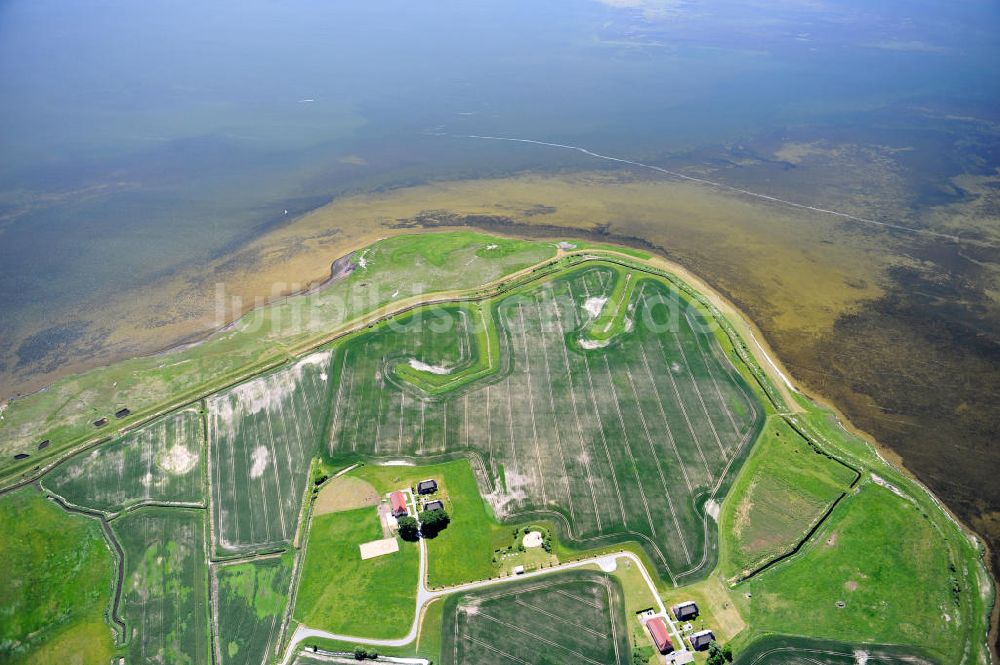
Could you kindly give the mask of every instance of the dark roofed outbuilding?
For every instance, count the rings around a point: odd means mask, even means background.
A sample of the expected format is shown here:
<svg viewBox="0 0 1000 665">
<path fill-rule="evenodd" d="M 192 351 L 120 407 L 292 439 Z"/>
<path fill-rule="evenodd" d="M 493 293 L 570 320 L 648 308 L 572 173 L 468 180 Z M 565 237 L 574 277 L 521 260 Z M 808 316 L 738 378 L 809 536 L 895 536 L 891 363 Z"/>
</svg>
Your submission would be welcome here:
<svg viewBox="0 0 1000 665">
<path fill-rule="evenodd" d="M 115 413 L 115 417 L 120 419 L 130 415 L 131 411 L 127 408 L 122 408 Z"/>
<path fill-rule="evenodd" d="M 439 500 L 436 500 L 425 503 L 423 507 L 425 511 L 441 510 L 445 509 L 444 508 L 443 502 Z"/>
<path fill-rule="evenodd" d="M 96 427 L 101 427 L 105 426 L 108 422 L 108 420 L 105 416 L 93 422 L 95 423 L 92 424 Z"/>
<path fill-rule="evenodd" d="M 417 492 L 422 495 L 431 494 L 437 491 L 438 487 L 436 480 L 430 479 L 421 481 L 417 485 Z"/>
<path fill-rule="evenodd" d="M 49 446 L 51 441 L 47 439 L 42 441 L 37 446 L 38 450 L 43 450 Z"/>
<path fill-rule="evenodd" d="M 695 619 L 699 615 L 699 611 L 698 607 L 694 601 L 686 601 L 673 606 L 671 609 L 675 617 L 679 621 L 689 621 Z"/>
<path fill-rule="evenodd" d="M 697 651 L 707 650 L 711 642 L 715 641 L 714 633 L 710 630 L 704 630 L 692 634 L 689 638 L 692 648 Z"/>
</svg>

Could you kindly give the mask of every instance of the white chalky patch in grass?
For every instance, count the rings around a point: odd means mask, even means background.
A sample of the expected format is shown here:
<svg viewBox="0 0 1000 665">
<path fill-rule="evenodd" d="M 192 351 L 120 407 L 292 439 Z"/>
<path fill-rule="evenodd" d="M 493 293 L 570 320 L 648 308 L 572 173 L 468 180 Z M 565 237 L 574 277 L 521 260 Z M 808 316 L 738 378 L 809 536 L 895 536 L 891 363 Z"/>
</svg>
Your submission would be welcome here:
<svg viewBox="0 0 1000 665">
<path fill-rule="evenodd" d="M 262 475 L 268 464 L 270 454 L 268 449 L 264 446 L 258 446 L 253 452 L 251 456 L 252 465 L 250 471 L 250 477 L 254 479 L 259 477 Z"/>
<path fill-rule="evenodd" d="M 706 512 L 714 521 L 718 522 L 720 511 L 720 505 L 713 499 L 711 499 L 706 502 L 705 507 Z"/>
<path fill-rule="evenodd" d="M 582 348 L 589 350 L 601 348 L 608 346 L 609 342 L 608 340 L 591 340 L 580 338 L 579 343 Z"/>
<path fill-rule="evenodd" d="M 608 299 L 605 295 L 600 297 L 589 297 L 584 303 L 583 307 L 593 318 L 599 316 L 604 306 Z"/>
<path fill-rule="evenodd" d="M 868 661 L 870 656 L 868 652 L 860 650 L 854 652 L 854 656 L 856 665 L 865 665 Z"/>
<path fill-rule="evenodd" d="M 177 475 L 184 475 L 194 468 L 198 461 L 199 457 L 197 453 L 192 453 L 184 445 L 176 444 L 161 455 L 158 461 L 159 466 L 169 473 Z"/>
<path fill-rule="evenodd" d="M 301 382 L 304 369 L 315 365 L 324 366 L 330 361 L 332 350 L 313 354 L 302 359 L 288 370 L 252 380 L 235 387 L 228 394 L 210 399 L 210 405 L 216 413 L 221 423 L 232 426 L 237 416 L 244 417 L 279 408 L 285 400 L 290 398 Z"/>
<path fill-rule="evenodd" d="M 416 466 L 413 462 L 405 460 L 387 460 L 389 461 L 382 462 L 380 466 Z"/>
<path fill-rule="evenodd" d="M 522 540 L 522 543 L 525 548 L 538 548 L 542 546 L 543 542 L 543 537 L 541 532 L 537 531 L 530 531 L 529 533 L 525 534 Z"/>
<path fill-rule="evenodd" d="M 419 371 L 423 371 L 438 375 L 446 375 L 451 373 L 454 369 L 435 365 L 430 365 L 413 358 L 412 358 L 407 362 L 412 368 Z"/>
</svg>

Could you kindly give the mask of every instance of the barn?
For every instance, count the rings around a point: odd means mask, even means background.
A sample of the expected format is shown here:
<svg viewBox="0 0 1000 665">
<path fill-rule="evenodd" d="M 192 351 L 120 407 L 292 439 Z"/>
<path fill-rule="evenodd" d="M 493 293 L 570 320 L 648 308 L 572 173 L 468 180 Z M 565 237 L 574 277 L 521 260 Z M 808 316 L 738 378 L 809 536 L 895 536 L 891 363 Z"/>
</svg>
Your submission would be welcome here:
<svg viewBox="0 0 1000 665">
<path fill-rule="evenodd" d="M 678 621 L 688 621 L 696 619 L 699 615 L 699 611 L 698 607 L 694 601 L 686 601 L 673 606 L 671 610 Z"/>
<path fill-rule="evenodd" d="M 439 500 L 435 500 L 424 503 L 423 509 L 426 511 L 443 510 L 444 506 L 443 502 Z"/>
<path fill-rule="evenodd" d="M 417 490 L 418 494 L 423 495 L 432 494 L 438 490 L 438 486 L 436 480 L 431 479 L 420 481 L 417 485 Z"/>
<path fill-rule="evenodd" d="M 714 633 L 710 630 L 704 630 L 691 634 L 689 638 L 692 649 L 699 651 L 707 650 L 711 642 L 715 641 Z"/>
<path fill-rule="evenodd" d="M 397 518 L 408 515 L 408 511 L 405 498 L 402 492 L 398 491 L 394 491 L 390 496 L 391 511 L 393 516 Z"/>
<path fill-rule="evenodd" d="M 646 626 L 653 640 L 656 647 L 662 655 L 673 651 L 673 646 L 665 623 L 663 617 L 654 617 L 646 622 Z"/>
</svg>

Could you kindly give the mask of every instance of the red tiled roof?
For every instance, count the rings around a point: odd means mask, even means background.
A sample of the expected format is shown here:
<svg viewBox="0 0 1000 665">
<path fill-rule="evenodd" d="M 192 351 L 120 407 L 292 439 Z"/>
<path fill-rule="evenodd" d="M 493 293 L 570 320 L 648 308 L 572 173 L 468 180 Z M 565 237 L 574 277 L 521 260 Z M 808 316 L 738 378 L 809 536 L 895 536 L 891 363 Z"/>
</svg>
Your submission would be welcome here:
<svg viewBox="0 0 1000 665">
<path fill-rule="evenodd" d="M 672 650 L 672 644 L 664 620 L 660 617 L 656 617 L 646 622 L 646 626 L 657 647 L 662 654 Z"/>
<path fill-rule="evenodd" d="M 390 499 L 392 510 L 394 514 L 400 513 L 400 512 L 404 513 L 408 512 L 404 495 L 399 491 L 391 493 Z"/>
</svg>

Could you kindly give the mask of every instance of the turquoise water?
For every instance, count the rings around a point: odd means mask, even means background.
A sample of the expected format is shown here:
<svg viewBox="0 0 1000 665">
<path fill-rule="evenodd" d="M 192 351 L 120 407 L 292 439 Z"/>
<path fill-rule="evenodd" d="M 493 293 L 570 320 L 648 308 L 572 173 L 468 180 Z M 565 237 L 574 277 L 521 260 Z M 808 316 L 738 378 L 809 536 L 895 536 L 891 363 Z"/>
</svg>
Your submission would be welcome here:
<svg viewBox="0 0 1000 665">
<path fill-rule="evenodd" d="M 146 283 L 229 252 L 277 224 L 344 193 L 447 177 L 472 177 L 516 171 L 594 165 L 578 154 L 454 138 L 464 134 L 504 135 L 571 143 L 634 159 L 653 159 L 736 142 L 790 127 L 838 126 L 865 136 L 867 113 L 920 99 L 955 107 L 1000 108 L 997 77 L 999 9 L 991 2 L 893 2 L 767 3 L 753 9 L 742 3 L 653 2 L 627 9 L 591 1 L 403 2 L 233 2 L 10 0 L 0 5 L 0 329 L 0 344 L 10 350 L 37 331 L 72 324 L 74 308 L 96 304 L 129 286 Z M 351 155 L 364 155 L 366 166 L 344 162 Z M 25 346 L 22 361 L 38 359 Z"/>
</svg>

